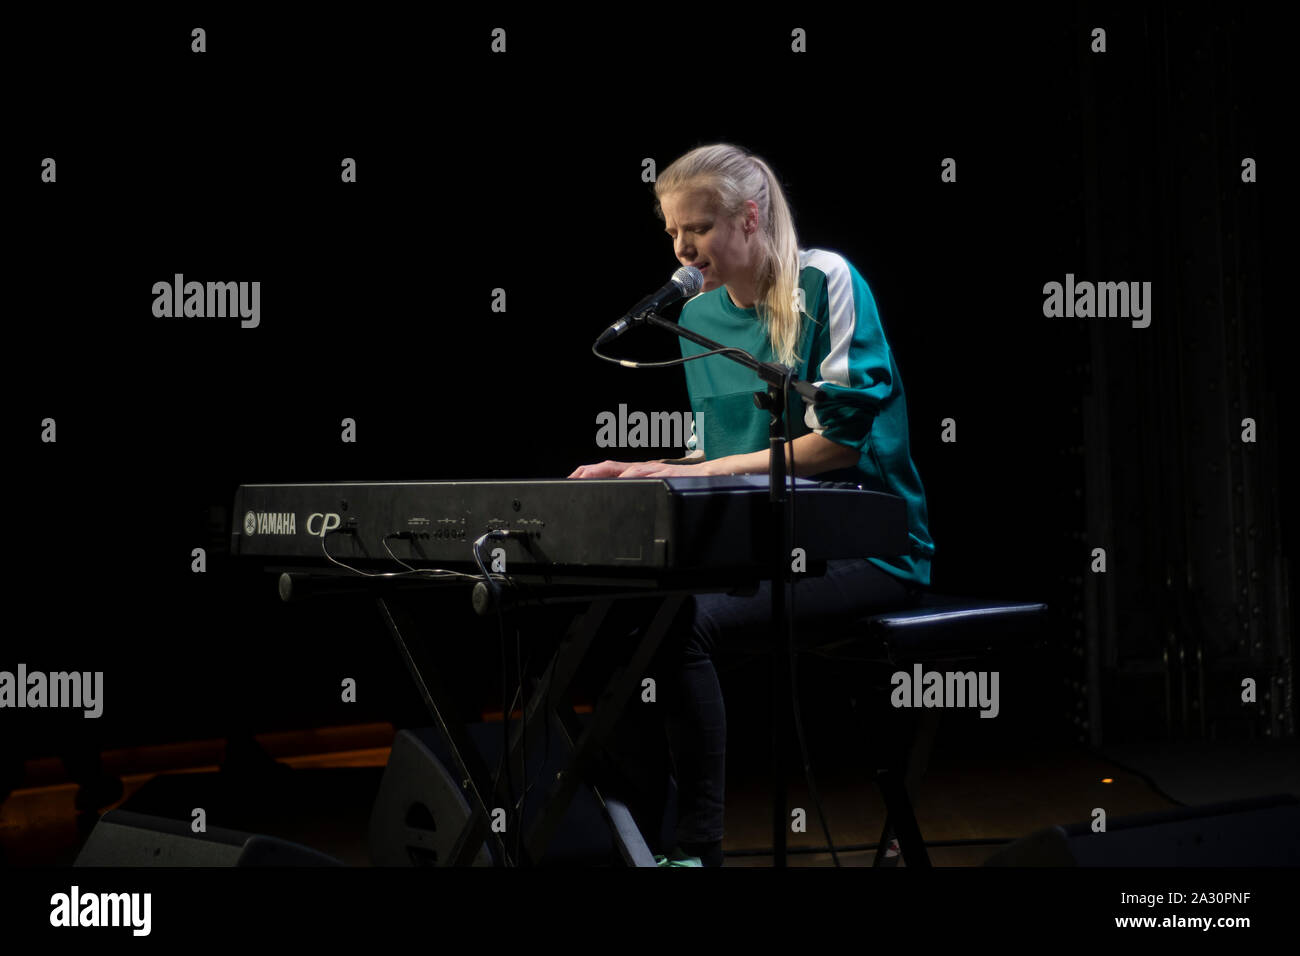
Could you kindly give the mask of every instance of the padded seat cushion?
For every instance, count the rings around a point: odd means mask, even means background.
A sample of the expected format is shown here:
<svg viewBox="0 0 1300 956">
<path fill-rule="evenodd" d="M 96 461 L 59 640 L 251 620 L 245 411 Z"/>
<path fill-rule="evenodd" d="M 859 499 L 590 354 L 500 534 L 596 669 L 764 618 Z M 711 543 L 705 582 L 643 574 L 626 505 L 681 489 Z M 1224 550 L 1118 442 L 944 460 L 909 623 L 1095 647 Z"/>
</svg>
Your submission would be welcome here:
<svg viewBox="0 0 1300 956">
<path fill-rule="evenodd" d="M 1036 636 L 1046 616 L 1047 604 L 973 600 L 926 594 L 912 607 L 876 614 L 857 621 L 842 635 L 811 650 L 821 656 L 852 659 L 883 660 L 896 664 L 909 662 L 980 657 L 988 652 L 1015 649 Z"/>
</svg>

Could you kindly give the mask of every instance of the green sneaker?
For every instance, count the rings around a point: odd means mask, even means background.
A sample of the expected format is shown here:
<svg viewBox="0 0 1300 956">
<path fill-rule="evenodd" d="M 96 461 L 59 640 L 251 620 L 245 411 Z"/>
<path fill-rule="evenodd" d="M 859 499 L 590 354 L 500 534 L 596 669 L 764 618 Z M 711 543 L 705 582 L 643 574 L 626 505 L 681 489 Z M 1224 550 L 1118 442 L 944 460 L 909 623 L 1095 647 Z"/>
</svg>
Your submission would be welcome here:
<svg viewBox="0 0 1300 956">
<path fill-rule="evenodd" d="M 703 867 L 700 857 L 687 857 L 679 859 L 671 859 L 666 856 L 660 855 L 654 857 L 657 867 Z"/>
</svg>

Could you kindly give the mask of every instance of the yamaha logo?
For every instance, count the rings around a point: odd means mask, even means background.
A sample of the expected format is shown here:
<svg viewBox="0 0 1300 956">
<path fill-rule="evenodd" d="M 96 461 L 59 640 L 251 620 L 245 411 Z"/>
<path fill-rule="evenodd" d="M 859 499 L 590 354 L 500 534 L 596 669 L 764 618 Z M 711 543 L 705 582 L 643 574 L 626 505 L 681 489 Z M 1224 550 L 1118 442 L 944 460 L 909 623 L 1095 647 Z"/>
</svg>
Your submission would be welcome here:
<svg viewBox="0 0 1300 956">
<path fill-rule="evenodd" d="M 296 519 L 295 514 L 290 512 L 278 513 L 255 512 L 250 511 L 245 514 L 244 525 L 245 535 L 296 535 Z"/>
</svg>

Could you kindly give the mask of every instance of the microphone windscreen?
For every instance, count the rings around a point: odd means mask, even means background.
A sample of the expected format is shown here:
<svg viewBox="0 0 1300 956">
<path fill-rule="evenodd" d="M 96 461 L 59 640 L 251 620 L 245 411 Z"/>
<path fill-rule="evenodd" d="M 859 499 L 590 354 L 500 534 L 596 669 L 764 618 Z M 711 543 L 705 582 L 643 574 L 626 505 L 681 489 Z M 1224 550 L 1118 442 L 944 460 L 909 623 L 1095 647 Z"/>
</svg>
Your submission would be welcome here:
<svg viewBox="0 0 1300 956">
<path fill-rule="evenodd" d="M 689 298 L 698 294 L 702 288 L 703 282 L 702 274 L 699 269 L 693 266 L 683 266 L 674 273 L 672 280 L 682 288 L 685 297 Z"/>
</svg>

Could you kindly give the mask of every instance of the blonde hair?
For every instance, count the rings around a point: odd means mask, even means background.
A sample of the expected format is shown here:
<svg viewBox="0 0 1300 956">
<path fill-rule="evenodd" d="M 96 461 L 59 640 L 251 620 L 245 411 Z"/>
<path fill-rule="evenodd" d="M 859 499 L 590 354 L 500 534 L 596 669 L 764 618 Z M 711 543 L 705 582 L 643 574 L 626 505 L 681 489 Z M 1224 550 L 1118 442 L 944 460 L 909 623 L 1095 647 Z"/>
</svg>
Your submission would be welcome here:
<svg viewBox="0 0 1300 956">
<path fill-rule="evenodd" d="M 798 247 L 792 214 L 779 181 L 766 162 L 736 146 L 725 144 L 698 147 L 678 158 L 658 175 L 654 188 L 657 217 L 664 221 L 661 200 L 671 194 L 702 188 L 713 193 L 715 210 L 733 220 L 744 212 L 746 201 L 753 200 L 758 208 L 759 261 L 756 311 L 764 323 L 777 361 L 793 367 L 800 328 L 800 312 L 796 310 L 794 298 L 799 276 Z"/>
</svg>

